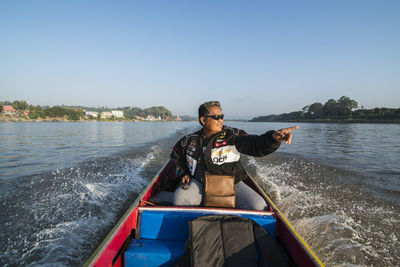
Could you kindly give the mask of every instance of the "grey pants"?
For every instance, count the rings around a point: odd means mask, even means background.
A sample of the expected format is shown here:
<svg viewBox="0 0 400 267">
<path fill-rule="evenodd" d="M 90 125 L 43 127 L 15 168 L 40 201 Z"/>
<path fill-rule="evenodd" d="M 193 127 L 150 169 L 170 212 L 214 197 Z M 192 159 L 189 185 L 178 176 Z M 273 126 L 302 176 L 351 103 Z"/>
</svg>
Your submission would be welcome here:
<svg viewBox="0 0 400 267">
<path fill-rule="evenodd" d="M 264 199 L 248 186 L 244 182 L 240 181 L 239 183 L 235 184 L 236 196 L 236 208 L 240 209 L 253 210 L 257 210 L 261 211 L 267 209 L 267 205 Z M 182 186 L 178 187 L 175 192 L 173 196 L 173 204 L 176 206 L 200 206 L 202 202 L 202 199 L 204 191 L 204 186 L 198 181 L 194 179 L 191 179 L 188 190 L 184 190 Z"/>
</svg>

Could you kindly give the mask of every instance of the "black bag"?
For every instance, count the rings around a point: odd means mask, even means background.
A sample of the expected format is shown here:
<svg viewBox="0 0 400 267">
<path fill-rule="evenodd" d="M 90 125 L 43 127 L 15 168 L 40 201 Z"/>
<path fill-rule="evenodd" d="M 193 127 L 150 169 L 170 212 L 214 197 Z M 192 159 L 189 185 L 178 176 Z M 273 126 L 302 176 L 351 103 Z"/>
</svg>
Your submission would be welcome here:
<svg viewBox="0 0 400 267">
<path fill-rule="evenodd" d="M 184 254 L 175 264 L 176 267 L 199 266 L 203 267 L 208 266 L 216 267 L 221 266 L 234 267 L 271 266 L 288 266 L 288 265 L 274 239 L 269 236 L 262 227 L 251 219 L 230 215 L 212 215 L 197 218 L 189 223 L 189 239 L 186 245 Z M 257 261 L 257 251 L 259 255 L 259 259 Z"/>
</svg>

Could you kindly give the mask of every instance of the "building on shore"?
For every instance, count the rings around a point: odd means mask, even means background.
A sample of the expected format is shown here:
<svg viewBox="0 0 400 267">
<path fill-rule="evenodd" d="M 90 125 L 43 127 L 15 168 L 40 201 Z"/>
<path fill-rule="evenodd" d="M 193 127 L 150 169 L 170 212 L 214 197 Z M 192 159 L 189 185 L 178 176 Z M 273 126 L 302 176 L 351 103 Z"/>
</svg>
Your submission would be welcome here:
<svg viewBox="0 0 400 267">
<path fill-rule="evenodd" d="M 102 112 L 101 115 L 102 120 L 103 119 L 107 119 L 112 117 L 114 115 L 110 112 Z"/>
<path fill-rule="evenodd" d="M 116 110 L 112 110 L 111 112 L 113 116 L 115 116 L 117 118 L 123 118 L 124 116 L 123 111 Z"/>
<path fill-rule="evenodd" d="M 18 113 L 16 109 L 15 109 L 10 105 L 3 105 L 3 109 L 2 112 L 6 114 L 14 115 Z"/>
<path fill-rule="evenodd" d="M 91 116 L 95 118 L 97 118 L 97 117 L 99 113 L 98 112 L 88 111 L 84 111 L 85 116 Z"/>
<path fill-rule="evenodd" d="M 146 119 L 144 120 L 150 120 L 151 121 L 156 120 L 155 116 L 153 115 L 148 115 Z"/>
</svg>

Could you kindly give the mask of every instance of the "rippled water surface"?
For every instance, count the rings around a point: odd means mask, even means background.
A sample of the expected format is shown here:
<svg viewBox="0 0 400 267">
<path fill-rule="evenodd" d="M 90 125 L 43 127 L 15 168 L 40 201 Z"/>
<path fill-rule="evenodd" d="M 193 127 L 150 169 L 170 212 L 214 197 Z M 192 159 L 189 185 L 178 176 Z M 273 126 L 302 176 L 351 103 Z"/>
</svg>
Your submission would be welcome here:
<svg viewBox="0 0 400 267">
<path fill-rule="evenodd" d="M 180 137 L 197 129 L 198 123 L 100 123 L 87 122 L 81 123 L 0 123 L 0 226 L 0 266 L 24 265 L 33 266 L 75 266 L 83 263 L 153 176 L 168 158 L 172 146 Z M 299 124 L 292 145 L 282 145 L 278 152 L 263 158 L 242 157 L 243 161 L 249 171 L 269 194 L 298 231 L 327 266 L 400 266 L 400 210 L 400 125 L 366 124 Z M 227 122 L 227 124 L 244 129 L 253 134 L 259 134 L 271 129 L 278 129 L 292 125 L 277 123 L 257 123 Z"/>
</svg>

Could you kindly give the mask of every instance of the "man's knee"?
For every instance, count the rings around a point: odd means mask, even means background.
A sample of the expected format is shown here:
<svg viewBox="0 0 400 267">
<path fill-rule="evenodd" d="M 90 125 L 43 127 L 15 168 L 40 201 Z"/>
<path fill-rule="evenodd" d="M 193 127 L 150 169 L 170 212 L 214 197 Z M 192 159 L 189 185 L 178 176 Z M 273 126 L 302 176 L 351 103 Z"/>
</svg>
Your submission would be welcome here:
<svg viewBox="0 0 400 267">
<path fill-rule="evenodd" d="M 195 203 L 193 195 L 187 190 L 184 190 L 183 187 L 179 187 L 175 192 L 174 194 L 173 201 L 173 205 L 176 206 L 189 206 L 197 204 Z"/>
<path fill-rule="evenodd" d="M 237 196 L 237 208 L 242 209 L 257 210 L 262 211 L 267 209 L 268 207 L 264 199 L 257 193 L 249 187 L 244 183 L 243 182 L 239 182 L 236 186 Z"/>
<path fill-rule="evenodd" d="M 250 198 L 252 199 L 247 199 L 240 201 L 238 201 L 237 206 L 237 208 L 241 209 L 252 210 L 263 211 L 268 209 L 268 206 L 263 198 Z"/>
<path fill-rule="evenodd" d="M 173 201 L 174 206 L 198 206 L 201 204 L 202 200 L 202 188 L 201 184 L 196 181 L 192 180 L 189 184 L 189 188 L 185 190 L 182 186 L 178 187 L 175 192 L 174 194 Z"/>
<path fill-rule="evenodd" d="M 252 203 L 252 208 L 255 210 L 262 211 L 267 210 L 268 207 L 264 199 L 261 198 L 257 200 Z"/>
</svg>

